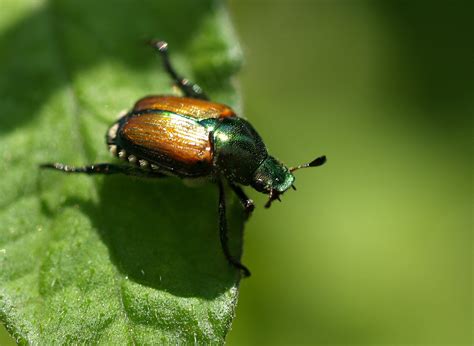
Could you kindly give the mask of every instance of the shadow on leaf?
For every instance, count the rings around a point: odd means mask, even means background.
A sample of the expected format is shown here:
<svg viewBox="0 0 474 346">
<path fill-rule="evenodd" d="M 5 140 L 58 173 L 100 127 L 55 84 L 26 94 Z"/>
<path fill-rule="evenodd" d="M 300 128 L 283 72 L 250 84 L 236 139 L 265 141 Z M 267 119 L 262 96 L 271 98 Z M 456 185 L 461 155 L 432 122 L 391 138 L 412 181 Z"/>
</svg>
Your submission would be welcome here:
<svg viewBox="0 0 474 346">
<path fill-rule="evenodd" d="M 212 299 L 223 293 L 238 282 L 239 273 L 229 265 L 223 255 L 219 240 L 217 206 L 217 187 L 206 185 L 196 188 L 188 188 L 176 179 L 172 178 L 160 180 L 141 180 L 128 177 L 111 176 L 105 178 L 100 186 L 100 201 L 98 205 L 90 202 L 73 199 L 66 200 L 65 206 L 76 205 L 87 214 L 109 250 L 112 262 L 124 277 L 137 283 L 179 296 Z M 230 204 L 228 218 L 230 229 L 231 246 L 235 255 L 241 253 L 242 209 L 238 204 Z"/>
</svg>

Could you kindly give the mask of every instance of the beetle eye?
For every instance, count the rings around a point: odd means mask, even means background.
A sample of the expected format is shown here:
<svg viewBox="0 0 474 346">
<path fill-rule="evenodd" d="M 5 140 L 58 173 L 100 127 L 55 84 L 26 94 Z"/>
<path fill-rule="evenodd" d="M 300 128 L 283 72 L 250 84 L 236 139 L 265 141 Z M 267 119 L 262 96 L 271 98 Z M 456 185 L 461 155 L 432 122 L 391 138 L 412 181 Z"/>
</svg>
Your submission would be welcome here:
<svg viewBox="0 0 474 346">
<path fill-rule="evenodd" d="M 270 189 L 270 185 L 265 180 L 261 178 L 258 178 L 253 181 L 252 185 L 257 191 L 262 192 L 268 192 Z"/>
</svg>

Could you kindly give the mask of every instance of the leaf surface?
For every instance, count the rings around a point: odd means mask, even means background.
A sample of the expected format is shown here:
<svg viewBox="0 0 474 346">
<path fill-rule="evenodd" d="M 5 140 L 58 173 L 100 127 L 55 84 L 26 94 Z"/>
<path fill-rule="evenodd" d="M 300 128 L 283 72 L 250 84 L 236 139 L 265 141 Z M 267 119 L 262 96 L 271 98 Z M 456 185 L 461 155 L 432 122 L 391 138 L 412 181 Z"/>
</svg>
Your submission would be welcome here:
<svg viewBox="0 0 474 346">
<path fill-rule="evenodd" d="M 146 1 L 118 0 L 113 3 L 89 0 L 73 1 L 2 0 L 0 15 L 0 195 L 0 320 L 19 343 L 112 343 L 148 344 L 162 342 L 223 342 L 231 324 L 237 300 L 239 274 L 225 261 L 219 244 L 217 209 L 217 188 L 210 183 L 190 190 L 177 179 L 141 180 L 123 176 L 93 177 L 38 170 L 38 163 L 55 161 L 78 165 L 97 162 L 112 162 L 104 142 L 106 130 L 121 111 L 129 109 L 137 99 L 149 94 L 168 94 L 172 92 L 171 83 L 151 49 L 144 44 L 146 39 L 159 38 L 169 41 L 171 58 L 183 75 L 197 78 L 213 99 L 238 108 L 238 98 L 229 78 L 239 69 L 241 55 L 225 9 L 216 1 Z M 229 198 L 231 236 L 234 253 L 241 252 L 242 215 L 237 202 Z"/>
</svg>

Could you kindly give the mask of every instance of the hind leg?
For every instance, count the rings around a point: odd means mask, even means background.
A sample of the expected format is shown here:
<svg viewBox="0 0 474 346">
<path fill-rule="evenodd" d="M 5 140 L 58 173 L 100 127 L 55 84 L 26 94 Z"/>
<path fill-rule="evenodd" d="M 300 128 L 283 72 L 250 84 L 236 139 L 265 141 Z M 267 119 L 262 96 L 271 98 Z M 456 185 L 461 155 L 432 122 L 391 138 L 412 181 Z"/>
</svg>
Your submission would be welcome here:
<svg viewBox="0 0 474 346">
<path fill-rule="evenodd" d="M 208 100 L 207 94 L 205 94 L 200 86 L 179 75 L 171 64 L 168 53 L 168 43 L 164 41 L 153 40 L 149 42 L 160 54 L 163 60 L 164 67 L 168 73 L 175 82 L 182 92 L 188 97 L 199 99 Z"/>
</svg>

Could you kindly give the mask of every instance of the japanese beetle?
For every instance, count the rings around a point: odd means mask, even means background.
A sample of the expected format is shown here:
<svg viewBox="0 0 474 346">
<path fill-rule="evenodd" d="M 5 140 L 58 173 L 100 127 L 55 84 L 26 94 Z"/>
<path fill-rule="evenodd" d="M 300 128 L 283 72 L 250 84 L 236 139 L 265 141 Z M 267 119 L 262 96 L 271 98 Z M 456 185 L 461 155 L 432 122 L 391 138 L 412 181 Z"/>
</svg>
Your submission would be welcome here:
<svg viewBox="0 0 474 346">
<path fill-rule="evenodd" d="M 145 177 L 158 178 L 173 176 L 189 179 L 206 178 L 217 183 L 219 190 L 219 201 L 218 208 L 221 247 L 228 262 L 242 271 L 245 276 L 249 276 L 250 272 L 239 260 L 233 257 L 229 250 L 228 243 L 224 182 L 228 183 L 240 200 L 249 217 L 254 208 L 253 201 L 247 197 L 241 186 L 252 186 L 255 190 L 270 195 L 265 207 L 270 207 L 271 203 L 291 187 L 295 189 L 293 171 L 302 168 L 320 166 L 327 160 L 324 155 L 308 163 L 290 168 L 268 154 L 265 144 L 251 124 L 243 118 L 238 117 L 230 107 L 219 103 L 211 102 L 200 87 L 177 74 L 168 57 L 168 46 L 166 42 L 153 40 L 151 44 L 162 57 L 165 69 L 185 96 L 148 96 L 137 101 L 131 110 L 116 121 L 109 129 L 106 135 L 106 141 L 111 153 L 120 159 L 124 160 L 126 164 L 101 163 L 78 167 L 57 163 L 42 164 L 41 167 L 54 169 L 69 173 L 104 174 L 122 174 Z"/>
</svg>

